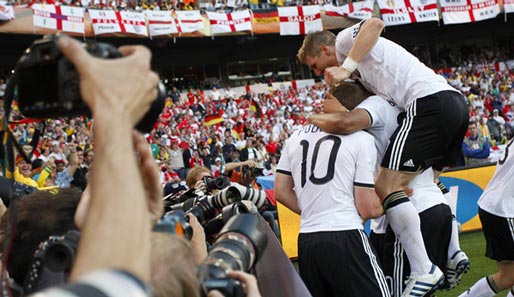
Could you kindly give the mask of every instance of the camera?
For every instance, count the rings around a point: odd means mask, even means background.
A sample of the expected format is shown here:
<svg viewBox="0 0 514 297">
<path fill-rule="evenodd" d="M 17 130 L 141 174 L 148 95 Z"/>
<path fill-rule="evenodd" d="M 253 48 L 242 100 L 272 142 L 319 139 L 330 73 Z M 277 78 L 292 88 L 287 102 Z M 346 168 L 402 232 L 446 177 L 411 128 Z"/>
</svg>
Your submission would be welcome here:
<svg viewBox="0 0 514 297">
<path fill-rule="evenodd" d="M 81 97 L 79 76 L 74 66 L 63 56 L 57 43 L 58 37 L 54 36 L 47 36 L 42 39 L 35 41 L 24 53 L 17 63 L 16 70 L 19 77 L 18 90 L 18 103 L 21 113 L 27 118 L 52 118 L 79 115 L 91 115 L 90 110 Z M 163 84 L 159 82 L 157 98 L 153 102 L 149 110 L 135 127 L 142 132 L 150 132 L 163 108 L 166 96 L 166 91 Z M 111 59 L 122 57 L 121 53 L 111 44 L 97 42 L 89 42 L 83 44 L 88 53 L 98 58 Z"/>
<path fill-rule="evenodd" d="M 193 232 L 192 227 L 186 219 L 185 212 L 180 210 L 171 212 L 165 214 L 163 218 L 161 219 L 153 226 L 152 231 L 156 232 L 160 232 L 182 236 L 188 240 L 192 239 Z"/>
<path fill-rule="evenodd" d="M 24 285 L 24 294 L 28 294 L 45 288 L 51 286 L 60 281 L 65 284 L 75 259 L 77 247 L 80 239 L 80 231 L 72 230 L 61 236 L 50 236 L 49 239 L 41 243 L 34 255 L 33 261 Z"/>
<path fill-rule="evenodd" d="M 206 186 L 208 192 L 212 191 L 213 190 L 221 190 L 225 188 L 230 185 L 230 181 L 227 177 L 222 175 L 216 178 L 214 178 L 207 176 L 203 177 L 203 181 Z"/>
<path fill-rule="evenodd" d="M 227 272 L 238 270 L 248 272 L 256 263 L 263 253 L 267 245 L 267 238 L 265 232 L 258 227 L 258 219 L 255 215 L 247 214 L 239 214 L 229 219 L 221 231 L 216 241 L 203 264 L 199 267 L 200 287 L 202 296 L 207 296 L 208 292 L 212 290 L 217 290 L 221 292 L 223 296 L 245 296 L 244 289 L 239 281 L 227 278 Z"/>
</svg>

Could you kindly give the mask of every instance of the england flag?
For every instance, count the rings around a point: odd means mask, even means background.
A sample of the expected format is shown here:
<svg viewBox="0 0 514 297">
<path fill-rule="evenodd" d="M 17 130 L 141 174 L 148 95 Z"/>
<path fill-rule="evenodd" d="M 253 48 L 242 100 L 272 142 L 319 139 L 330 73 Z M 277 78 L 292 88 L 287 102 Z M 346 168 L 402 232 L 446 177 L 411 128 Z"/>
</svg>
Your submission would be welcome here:
<svg viewBox="0 0 514 297">
<path fill-rule="evenodd" d="M 147 10 L 144 12 L 147 18 L 149 31 L 150 36 L 155 36 L 173 34 L 180 33 L 176 25 L 176 20 L 172 16 L 171 11 L 155 11 Z"/>
<path fill-rule="evenodd" d="M 374 2 L 372 1 L 363 1 L 359 2 L 351 2 L 342 6 L 336 6 L 329 4 L 324 6 L 326 16 L 338 16 L 364 20 L 372 17 L 373 8 Z"/>
<path fill-rule="evenodd" d="M 514 11 L 514 0 L 504 0 L 503 2 L 503 6 L 505 14 L 509 13 L 513 13 Z"/>
<path fill-rule="evenodd" d="M 474 22 L 494 18 L 501 12 L 497 0 L 440 0 L 441 10 L 444 24 L 456 24 Z"/>
<path fill-rule="evenodd" d="M 436 0 L 377 0 L 383 20 L 386 26 L 390 26 L 433 21 L 439 22 L 439 18 L 438 9 Z"/>
<path fill-rule="evenodd" d="M 145 19 L 143 14 L 139 13 L 124 11 L 100 10 L 89 10 L 90 15 L 95 35 L 111 33 L 130 33 L 139 35 L 148 36 Z"/>
<path fill-rule="evenodd" d="M 212 34 L 228 33 L 232 32 L 247 31 L 252 31 L 252 24 L 249 10 L 244 10 L 242 11 L 237 11 L 230 13 L 207 12 L 207 15 L 210 22 Z"/>
<path fill-rule="evenodd" d="M 320 12 L 320 9 L 318 5 L 312 5 L 308 6 L 286 7 L 278 7 L 278 11 L 280 23 L 280 35 L 304 35 L 308 33 L 313 32 L 322 31 L 323 29 Z"/>
<path fill-rule="evenodd" d="M 32 4 L 33 16 L 33 26 L 62 31 L 80 33 L 84 34 L 84 9 L 80 7 L 60 6 L 43 4 Z"/>
<path fill-rule="evenodd" d="M 198 31 L 204 29 L 202 18 L 199 11 L 194 10 L 192 11 L 176 11 L 176 14 L 179 21 L 180 27 L 182 32 L 187 33 Z"/>
<path fill-rule="evenodd" d="M 13 6 L 11 5 L 7 5 L 7 2 L 3 1 L 0 1 L 0 21 L 9 21 L 14 19 L 15 18 Z"/>
</svg>

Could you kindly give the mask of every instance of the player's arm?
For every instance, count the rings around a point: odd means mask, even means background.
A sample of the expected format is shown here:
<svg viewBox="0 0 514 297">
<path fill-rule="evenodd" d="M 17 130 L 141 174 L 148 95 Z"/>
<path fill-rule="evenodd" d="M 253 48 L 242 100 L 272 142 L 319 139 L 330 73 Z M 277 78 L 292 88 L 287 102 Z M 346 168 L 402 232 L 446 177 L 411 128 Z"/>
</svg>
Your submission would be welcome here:
<svg viewBox="0 0 514 297">
<path fill-rule="evenodd" d="M 354 185 L 354 189 L 355 201 L 356 207 L 360 215 L 365 221 L 372 218 L 376 218 L 380 217 L 383 213 L 383 208 L 381 203 L 378 197 L 375 192 L 374 187 L 367 187 Z"/>
<path fill-rule="evenodd" d="M 292 176 L 289 174 L 282 173 L 277 171 L 275 176 L 274 191 L 276 200 L 281 203 L 292 211 L 300 215 L 301 211 L 298 204 L 298 200 L 296 194 L 294 190 L 294 182 Z"/>
<path fill-rule="evenodd" d="M 372 18 L 363 22 L 357 35 L 353 45 L 347 57 L 357 63 L 358 63 L 370 52 L 377 42 L 385 26 L 383 21 L 377 18 Z M 349 69 L 352 73 L 353 70 Z"/>
<path fill-rule="evenodd" d="M 317 126 L 322 130 L 328 133 L 337 134 L 350 134 L 362 130 L 369 128 L 371 124 L 371 119 L 369 113 L 363 109 L 357 108 L 349 112 L 341 112 L 318 114 L 314 114 L 309 117 L 308 122 L 313 124 Z"/>
</svg>

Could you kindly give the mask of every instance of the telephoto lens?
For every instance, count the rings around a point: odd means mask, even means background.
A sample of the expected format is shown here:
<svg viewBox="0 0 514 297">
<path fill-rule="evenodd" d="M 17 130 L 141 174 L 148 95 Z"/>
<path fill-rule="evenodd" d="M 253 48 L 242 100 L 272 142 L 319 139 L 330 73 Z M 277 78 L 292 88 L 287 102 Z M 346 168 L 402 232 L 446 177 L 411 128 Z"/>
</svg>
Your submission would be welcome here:
<svg viewBox="0 0 514 297">
<path fill-rule="evenodd" d="M 265 232 L 258 227 L 258 219 L 255 215 L 242 213 L 232 217 L 226 224 L 221 231 L 216 241 L 203 264 L 199 268 L 200 285 L 201 292 L 205 297 L 208 292 L 215 289 L 220 291 L 225 296 L 244 296 L 244 290 L 242 290 L 241 284 L 236 280 L 227 278 L 227 273 L 231 271 L 241 271 L 248 272 L 256 263 L 263 253 L 267 245 L 267 238 Z M 242 291 L 243 295 L 240 295 Z"/>
</svg>

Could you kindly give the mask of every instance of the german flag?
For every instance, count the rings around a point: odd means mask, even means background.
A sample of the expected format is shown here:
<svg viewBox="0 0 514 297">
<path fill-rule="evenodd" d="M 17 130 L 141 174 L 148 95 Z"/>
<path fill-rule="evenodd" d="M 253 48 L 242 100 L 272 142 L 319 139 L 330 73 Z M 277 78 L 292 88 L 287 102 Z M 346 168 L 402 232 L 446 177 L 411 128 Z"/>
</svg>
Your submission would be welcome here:
<svg viewBox="0 0 514 297">
<path fill-rule="evenodd" d="M 221 112 L 217 114 L 211 114 L 206 116 L 203 125 L 206 126 L 211 126 L 224 121 L 222 112 Z"/>
<path fill-rule="evenodd" d="M 261 9 L 254 11 L 253 12 L 254 22 L 257 23 L 262 23 L 262 24 L 266 23 L 270 23 L 279 22 L 279 19 L 278 12 L 277 8 L 272 8 L 268 9 Z"/>
<path fill-rule="evenodd" d="M 249 106 L 250 111 L 255 112 L 255 116 L 258 118 L 261 118 L 262 116 L 262 111 L 260 106 L 257 100 L 255 99 L 251 99 L 250 108 Z"/>
</svg>

